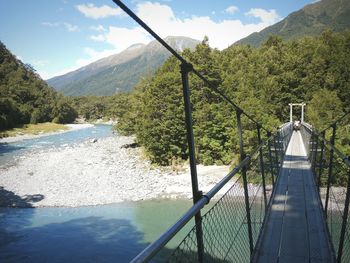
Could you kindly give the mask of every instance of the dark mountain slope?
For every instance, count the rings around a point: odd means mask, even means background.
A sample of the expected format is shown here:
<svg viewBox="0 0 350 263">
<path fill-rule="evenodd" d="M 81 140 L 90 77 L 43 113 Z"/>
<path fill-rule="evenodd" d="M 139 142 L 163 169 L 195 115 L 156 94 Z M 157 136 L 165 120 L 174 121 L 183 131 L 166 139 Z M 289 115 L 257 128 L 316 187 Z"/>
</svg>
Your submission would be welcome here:
<svg viewBox="0 0 350 263">
<path fill-rule="evenodd" d="M 264 29 L 258 33 L 254 33 L 245 38 L 242 39 L 235 43 L 242 44 L 247 44 L 258 47 L 267 40 L 270 35 L 277 35 L 286 40 L 299 38 L 306 35 L 313 36 L 320 35 L 324 30 L 329 29 L 336 32 L 344 31 L 350 29 L 350 0 L 324 0 L 308 5 L 301 9 L 288 15 L 285 19 L 271 26 Z"/>
</svg>

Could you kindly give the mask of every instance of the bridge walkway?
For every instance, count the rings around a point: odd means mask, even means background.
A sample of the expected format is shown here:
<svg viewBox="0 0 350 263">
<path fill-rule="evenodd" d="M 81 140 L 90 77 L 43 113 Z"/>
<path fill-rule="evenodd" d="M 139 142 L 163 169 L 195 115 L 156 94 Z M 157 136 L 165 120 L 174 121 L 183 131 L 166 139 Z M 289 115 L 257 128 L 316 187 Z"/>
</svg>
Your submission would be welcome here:
<svg viewBox="0 0 350 263">
<path fill-rule="evenodd" d="M 272 204 L 254 257 L 254 262 L 264 263 L 279 262 L 333 262 L 330 246 L 322 210 L 316 187 L 307 157 L 300 132 L 294 131 L 288 146 L 280 176 L 276 184 L 276 190 L 271 200 Z"/>
</svg>

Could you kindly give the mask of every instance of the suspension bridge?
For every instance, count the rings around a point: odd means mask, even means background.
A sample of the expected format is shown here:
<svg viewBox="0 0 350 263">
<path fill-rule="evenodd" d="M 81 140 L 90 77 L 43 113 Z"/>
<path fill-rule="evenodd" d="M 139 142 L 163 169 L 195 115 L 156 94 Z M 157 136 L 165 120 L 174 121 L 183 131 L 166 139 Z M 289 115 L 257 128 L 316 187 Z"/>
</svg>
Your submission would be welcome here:
<svg viewBox="0 0 350 263">
<path fill-rule="evenodd" d="M 320 132 L 304 121 L 304 111 L 305 103 L 290 104 L 290 120 L 275 131 L 270 131 L 242 109 L 210 82 L 125 5 L 120 0 L 112 0 L 157 40 L 181 62 L 181 70 L 183 92 L 193 196 L 193 206 L 172 226 L 156 240 L 144 249 L 132 262 L 150 262 L 154 261 L 177 262 L 327 262 L 350 262 L 350 226 L 348 213 L 350 198 L 350 159 L 336 148 L 336 129 L 349 114 L 345 114 L 326 129 Z M 189 73 L 195 74 L 213 91 L 231 106 L 235 114 L 240 144 L 240 163 L 207 193 L 202 193 L 198 187 L 190 95 Z M 166 259 L 158 257 L 169 242 L 188 224 L 192 224 L 193 228 Z M 245 130 L 249 127 L 250 132 L 255 126 L 255 147 L 251 153 L 247 155 L 244 143 Z M 293 106 L 302 106 L 301 119 L 298 123 L 293 122 Z M 233 183 L 227 192 L 218 197 L 218 192 L 229 182 Z M 202 211 L 208 204 L 212 204 L 210 209 L 202 216 Z"/>
</svg>

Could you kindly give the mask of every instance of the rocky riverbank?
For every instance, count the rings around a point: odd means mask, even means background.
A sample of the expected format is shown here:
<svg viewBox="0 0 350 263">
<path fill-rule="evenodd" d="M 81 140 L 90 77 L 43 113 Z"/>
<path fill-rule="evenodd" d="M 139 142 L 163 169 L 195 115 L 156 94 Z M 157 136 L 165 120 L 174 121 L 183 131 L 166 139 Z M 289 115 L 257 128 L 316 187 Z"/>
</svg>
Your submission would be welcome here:
<svg viewBox="0 0 350 263">
<path fill-rule="evenodd" d="M 4 187 L 0 194 L 0 202 L 3 201 L 2 206 L 12 206 L 17 204 L 4 203 L 5 198 L 1 193 L 10 193 L 24 200 L 31 206 L 37 207 L 44 206 L 67 206 L 72 207 L 88 205 L 97 205 L 129 201 L 134 201 L 157 198 L 191 198 L 191 183 L 188 169 L 179 173 L 174 172 L 169 168 L 165 169 L 153 168 L 149 162 L 142 159 L 139 147 L 130 147 L 135 140 L 131 137 L 115 136 L 101 139 L 96 142 L 89 141 L 77 145 L 48 149 L 22 156 L 15 166 L 9 167 L 0 167 L 0 186 Z M 200 189 L 206 192 L 228 173 L 228 166 L 198 166 L 199 181 Z"/>
<path fill-rule="evenodd" d="M 0 138 L 0 143 L 10 143 L 19 141 L 24 140 L 36 138 L 46 136 L 63 133 L 66 132 L 74 130 L 84 129 L 85 128 L 92 127 L 93 125 L 94 124 L 84 123 L 82 124 L 65 124 L 65 126 L 69 129 L 43 133 L 37 134 L 26 134 L 8 137 Z"/>
</svg>

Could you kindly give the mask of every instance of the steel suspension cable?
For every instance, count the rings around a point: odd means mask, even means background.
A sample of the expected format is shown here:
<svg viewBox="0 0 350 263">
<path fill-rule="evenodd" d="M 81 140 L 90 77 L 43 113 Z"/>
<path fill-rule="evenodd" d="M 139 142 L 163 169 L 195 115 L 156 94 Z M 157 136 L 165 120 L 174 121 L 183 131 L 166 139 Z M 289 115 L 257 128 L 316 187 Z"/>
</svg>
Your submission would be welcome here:
<svg viewBox="0 0 350 263">
<path fill-rule="evenodd" d="M 113 2 L 121 8 L 125 12 L 142 27 L 151 35 L 158 41 L 173 55 L 182 63 L 189 66 L 192 72 L 197 76 L 213 91 L 218 94 L 237 111 L 242 113 L 244 115 L 250 120 L 254 123 L 258 125 L 267 132 L 271 132 L 262 125 L 262 124 L 255 120 L 252 116 L 248 114 L 236 104 L 221 91 L 215 86 L 206 78 L 195 69 L 194 69 L 192 65 L 167 43 L 156 33 L 142 20 L 131 10 L 120 0 L 113 0 Z"/>
</svg>

